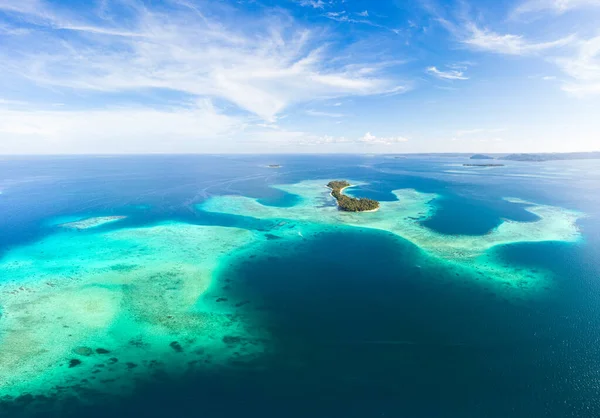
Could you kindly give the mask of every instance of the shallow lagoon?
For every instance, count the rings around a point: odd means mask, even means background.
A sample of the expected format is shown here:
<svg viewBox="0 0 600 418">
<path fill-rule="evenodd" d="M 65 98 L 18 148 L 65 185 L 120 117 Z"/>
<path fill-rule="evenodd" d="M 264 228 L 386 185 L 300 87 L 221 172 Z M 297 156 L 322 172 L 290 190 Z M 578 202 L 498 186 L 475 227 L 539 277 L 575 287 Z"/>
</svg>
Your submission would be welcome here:
<svg viewBox="0 0 600 418">
<path fill-rule="evenodd" d="M 62 416 L 121 414 L 134 410 L 150 416 L 168 413 L 198 417 L 197 401 L 206 405 L 203 416 L 235 416 L 252 411 L 293 416 L 365 416 L 373 413 L 396 416 L 400 409 L 414 416 L 505 416 L 540 412 L 561 417 L 574 410 L 579 417 L 595 408 L 597 349 L 594 345 L 598 320 L 593 307 L 597 273 L 597 216 L 592 195 L 578 194 L 560 178 L 551 186 L 494 178 L 457 181 L 443 177 L 444 162 L 371 159 L 363 165 L 358 157 L 282 157 L 284 169 L 268 171 L 258 157 L 126 157 L 119 177 L 112 180 L 126 186 L 113 190 L 97 178 L 102 167 L 75 159 L 61 162 L 73 168 L 68 178 L 58 176 L 40 160 L 36 167 L 47 175 L 41 183 L 4 187 L 1 203 L 3 240 L 0 354 L 5 409 L 13 416 L 61 411 Z M 340 214 L 321 183 L 323 179 L 346 178 L 359 185 L 348 193 L 382 200 L 382 211 L 367 214 Z M 460 208 L 461 201 L 480 210 L 471 211 L 462 236 L 450 236 L 425 226 L 444 214 L 445 200 Z M 102 219 L 116 216 L 128 217 L 81 231 L 61 228 L 57 219 Z M 39 199 L 46 182 L 64 185 L 65 193 L 81 196 L 76 202 L 55 195 L 51 210 Z M 166 176 L 159 169 L 176 161 L 181 168 Z M 410 175 L 383 174 L 393 165 Z M 508 221 L 487 210 L 491 201 Z M 439 401 L 428 402 L 434 392 Z"/>
</svg>

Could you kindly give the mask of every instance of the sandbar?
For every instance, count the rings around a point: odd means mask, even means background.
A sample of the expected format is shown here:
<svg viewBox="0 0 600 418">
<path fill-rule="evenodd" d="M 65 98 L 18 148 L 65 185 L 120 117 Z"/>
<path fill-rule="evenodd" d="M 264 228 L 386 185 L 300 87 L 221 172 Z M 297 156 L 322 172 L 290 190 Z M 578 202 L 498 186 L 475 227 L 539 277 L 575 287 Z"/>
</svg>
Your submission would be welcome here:
<svg viewBox="0 0 600 418">
<path fill-rule="evenodd" d="M 71 222 L 64 223 L 59 225 L 60 227 L 81 230 L 95 228 L 106 224 L 115 222 L 126 218 L 126 216 L 106 216 L 102 217 L 93 217 Z"/>
</svg>

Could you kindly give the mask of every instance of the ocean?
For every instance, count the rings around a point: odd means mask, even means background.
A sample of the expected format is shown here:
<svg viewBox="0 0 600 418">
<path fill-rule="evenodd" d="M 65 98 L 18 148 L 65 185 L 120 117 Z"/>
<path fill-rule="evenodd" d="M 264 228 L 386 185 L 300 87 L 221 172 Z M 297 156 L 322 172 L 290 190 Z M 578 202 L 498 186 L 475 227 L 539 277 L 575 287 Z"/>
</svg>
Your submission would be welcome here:
<svg viewBox="0 0 600 418">
<path fill-rule="evenodd" d="M 0 412 L 2 417 L 331 417 L 600 417 L 600 169 L 597 161 L 507 162 L 500 168 L 465 167 L 466 157 L 355 155 L 155 155 L 151 156 L 96 156 L 0 157 Z M 347 194 L 379 200 L 382 208 L 377 213 L 340 214 L 325 187 L 326 181 L 344 179 L 355 185 Z"/>
</svg>

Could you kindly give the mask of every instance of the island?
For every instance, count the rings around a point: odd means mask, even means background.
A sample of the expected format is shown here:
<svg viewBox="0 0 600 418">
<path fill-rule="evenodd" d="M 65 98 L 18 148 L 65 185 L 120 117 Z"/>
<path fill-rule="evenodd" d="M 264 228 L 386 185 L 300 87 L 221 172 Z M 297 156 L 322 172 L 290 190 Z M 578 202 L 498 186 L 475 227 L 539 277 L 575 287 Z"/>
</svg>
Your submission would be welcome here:
<svg viewBox="0 0 600 418">
<path fill-rule="evenodd" d="M 494 158 L 487 155 L 481 154 L 475 154 L 471 156 L 470 159 L 477 159 L 481 160 L 494 159 Z"/>
<path fill-rule="evenodd" d="M 468 167 L 501 167 L 506 166 L 503 164 L 487 163 L 484 163 L 480 164 L 463 164 L 463 166 Z"/>
<path fill-rule="evenodd" d="M 266 167 L 271 168 L 281 168 L 281 165 L 277 164 L 270 164 Z"/>
<path fill-rule="evenodd" d="M 573 152 L 571 153 L 543 153 L 533 154 L 529 153 L 515 154 L 511 154 L 500 157 L 499 159 L 504 160 L 516 161 L 531 162 L 557 161 L 568 160 L 600 159 L 600 152 Z"/>
<path fill-rule="evenodd" d="M 376 200 L 365 198 L 355 198 L 347 196 L 342 193 L 344 189 L 351 186 L 346 180 L 342 180 L 340 181 L 331 181 L 326 185 L 332 190 L 331 195 L 336 199 L 339 210 L 353 212 L 370 212 L 377 211 L 381 204 Z"/>
</svg>

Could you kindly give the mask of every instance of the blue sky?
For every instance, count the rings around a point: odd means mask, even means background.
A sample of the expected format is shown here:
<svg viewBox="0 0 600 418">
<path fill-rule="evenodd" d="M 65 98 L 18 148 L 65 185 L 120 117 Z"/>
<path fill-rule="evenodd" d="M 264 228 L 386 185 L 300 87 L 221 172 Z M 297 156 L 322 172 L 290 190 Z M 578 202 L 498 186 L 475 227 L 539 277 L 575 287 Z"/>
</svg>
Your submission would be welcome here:
<svg viewBox="0 0 600 418">
<path fill-rule="evenodd" d="M 600 0 L 415 0 L 223 0 L 217 1 L 183 0 L 144 1 L 130 0 L 0 0 L 0 153 L 142 153 L 357 152 L 366 153 L 457 152 L 554 152 L 600 150 Z"/>
</svg>

